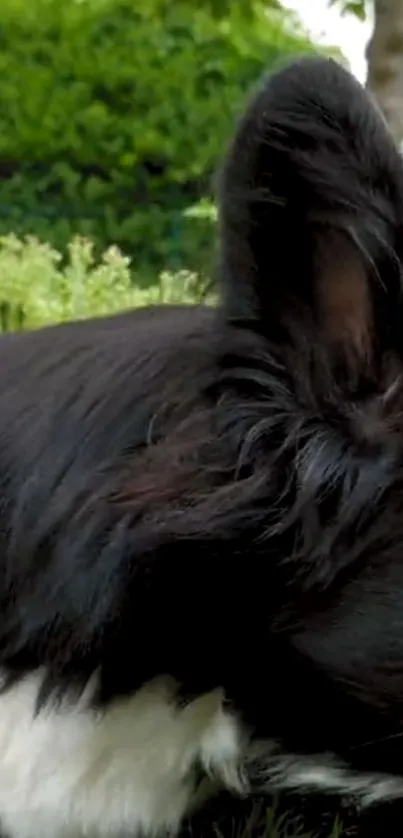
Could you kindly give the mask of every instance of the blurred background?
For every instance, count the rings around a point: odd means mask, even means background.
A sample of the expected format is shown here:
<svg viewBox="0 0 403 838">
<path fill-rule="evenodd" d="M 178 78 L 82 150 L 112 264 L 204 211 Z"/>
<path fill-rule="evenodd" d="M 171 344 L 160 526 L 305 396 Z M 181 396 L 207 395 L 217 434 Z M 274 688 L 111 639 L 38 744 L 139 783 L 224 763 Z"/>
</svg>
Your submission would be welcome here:
<svg viewBox="0 0 403 838">
<path fill-rule="evenodd" d="M 217 0 L 0 0 L 0 328 L 5 330 L 91 314 L 156 300 L 197 299 L 203 294 L 212 266 L 215 216 L 213 177 L 235 119 L 260 73 L 285 57 L 320 49 L 344 61 L 375 94 L 398 142 L 403 141 L 403 0 Z"/>
</svg>

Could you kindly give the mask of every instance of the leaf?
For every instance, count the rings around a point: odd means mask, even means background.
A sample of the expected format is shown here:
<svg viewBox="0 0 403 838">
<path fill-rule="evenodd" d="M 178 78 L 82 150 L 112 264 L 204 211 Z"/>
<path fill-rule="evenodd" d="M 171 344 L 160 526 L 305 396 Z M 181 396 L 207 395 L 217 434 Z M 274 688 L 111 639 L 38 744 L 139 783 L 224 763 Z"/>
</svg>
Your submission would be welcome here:
<svg viewBox="0 0 403 838">
<path fill-rule="evenodd" d="M 366 0 L 330 0 L 329 5 L 332 6 L 340 6 L 342 14 L 352 14 L 362 21 L 366 20 L 367 13 L 367 9 Z"/>
</svg>

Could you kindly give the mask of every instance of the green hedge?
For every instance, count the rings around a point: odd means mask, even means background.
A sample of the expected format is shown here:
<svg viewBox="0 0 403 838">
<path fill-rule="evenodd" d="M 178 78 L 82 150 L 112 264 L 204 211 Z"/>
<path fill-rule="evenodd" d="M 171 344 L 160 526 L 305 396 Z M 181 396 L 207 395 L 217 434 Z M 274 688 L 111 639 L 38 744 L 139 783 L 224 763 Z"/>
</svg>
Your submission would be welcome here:
<svg viewBox="0 0 403 838">
<path fill-rule="evenodd" d="M 33 234 L 63 250 L 73 234 L 88 236 L 102 249 L 112 242 L 130 254 L 141 273 L 148 275 L 163 268 L 177 270 L 184 266 L 204 270 L 211 237 L 211 215 L 185 211 L 210 192 L 211 177 L 234 118 L 248 90 L 264 68 L 285 55 L 312 48 L 282 11 L 264 12 L 265 2 L 224 4 L 221 11 L 193 0 L 1 0 L 0 52 L 0 233 Z"/>
</svg>

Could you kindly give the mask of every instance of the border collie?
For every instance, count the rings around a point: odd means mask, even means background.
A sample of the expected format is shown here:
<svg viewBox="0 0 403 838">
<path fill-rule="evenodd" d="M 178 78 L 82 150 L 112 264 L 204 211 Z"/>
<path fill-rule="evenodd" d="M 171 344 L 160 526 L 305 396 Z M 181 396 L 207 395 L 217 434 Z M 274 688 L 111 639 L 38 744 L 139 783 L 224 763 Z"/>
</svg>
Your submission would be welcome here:
<svg viewBox="0 0 403 838">
<path fill-rule="evenodd" d="M 8 838 L 82 838 L 174 834 L 186 817 L 220 788 L 239 796 L 283 790 L 348 795 L 364 806 L 403 797 L 403 164 L 380 113 L 360 85 L 332 59 L 300 58 L 262 81 L 236 127 L 219 178 L 218 306 L 166 306 L 1 337 L 0 487 L 0 823 Z"/>
</svg>

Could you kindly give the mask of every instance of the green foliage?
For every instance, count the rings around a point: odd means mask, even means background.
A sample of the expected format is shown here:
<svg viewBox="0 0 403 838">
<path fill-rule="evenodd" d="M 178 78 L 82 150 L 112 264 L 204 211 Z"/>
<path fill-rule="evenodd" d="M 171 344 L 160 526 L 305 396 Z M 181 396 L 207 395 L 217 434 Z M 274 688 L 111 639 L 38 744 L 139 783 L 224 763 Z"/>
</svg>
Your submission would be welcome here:
<svg viewBox="0 0 403 838">
<path fill-rule="evenodd" d="M 86 318 L 157 303 L 178 303 L 214 302 L 213 296 L 205 293 L 199 277 L 185 270 L 174 274 L 164 271 L 150 288 L 141 288 L 134 283 L 129 258 L 121 253 L 116 246 L 109 247 L 97 260 L 91 241 L 76 237 L 67 245 L 68 259 L 63 259 L 62 254 L 50 245 L 42 243 L 31 237 L 22 240 L 13 234 L 0 239 L 0 331 L 12 331 L 25 328 L 35 328 L 53 323 Z"/>
<path fill-rule="evenodd" d="M 365 20 L 367 15 L 368 9 L 368 0 L 329 0 L 329 6 L 339 6 L 343 13 L 349 13 L 353 14 L 361 20 Z"/>
<path fill-rule="evenodd" d="M 263 70 L 281 57 L 312 48 L 292 17 L 261 0 L 209 0 L 201 3 L 191 0 L 57 0 L 2 0 L 0 39 L 0 233 L 33 234 L 63 250 L 74 233 L 93 239 L 98 251 L 113 241 L 133 257 L 146 276 L 165 267 L 176 270 L 184 266 L 208 271 L 211 236 L 211 216 L 186 211 L 211 193 L 211 177 L 222 153 L 225 139 L 250 87 Z"/>
</svg>

